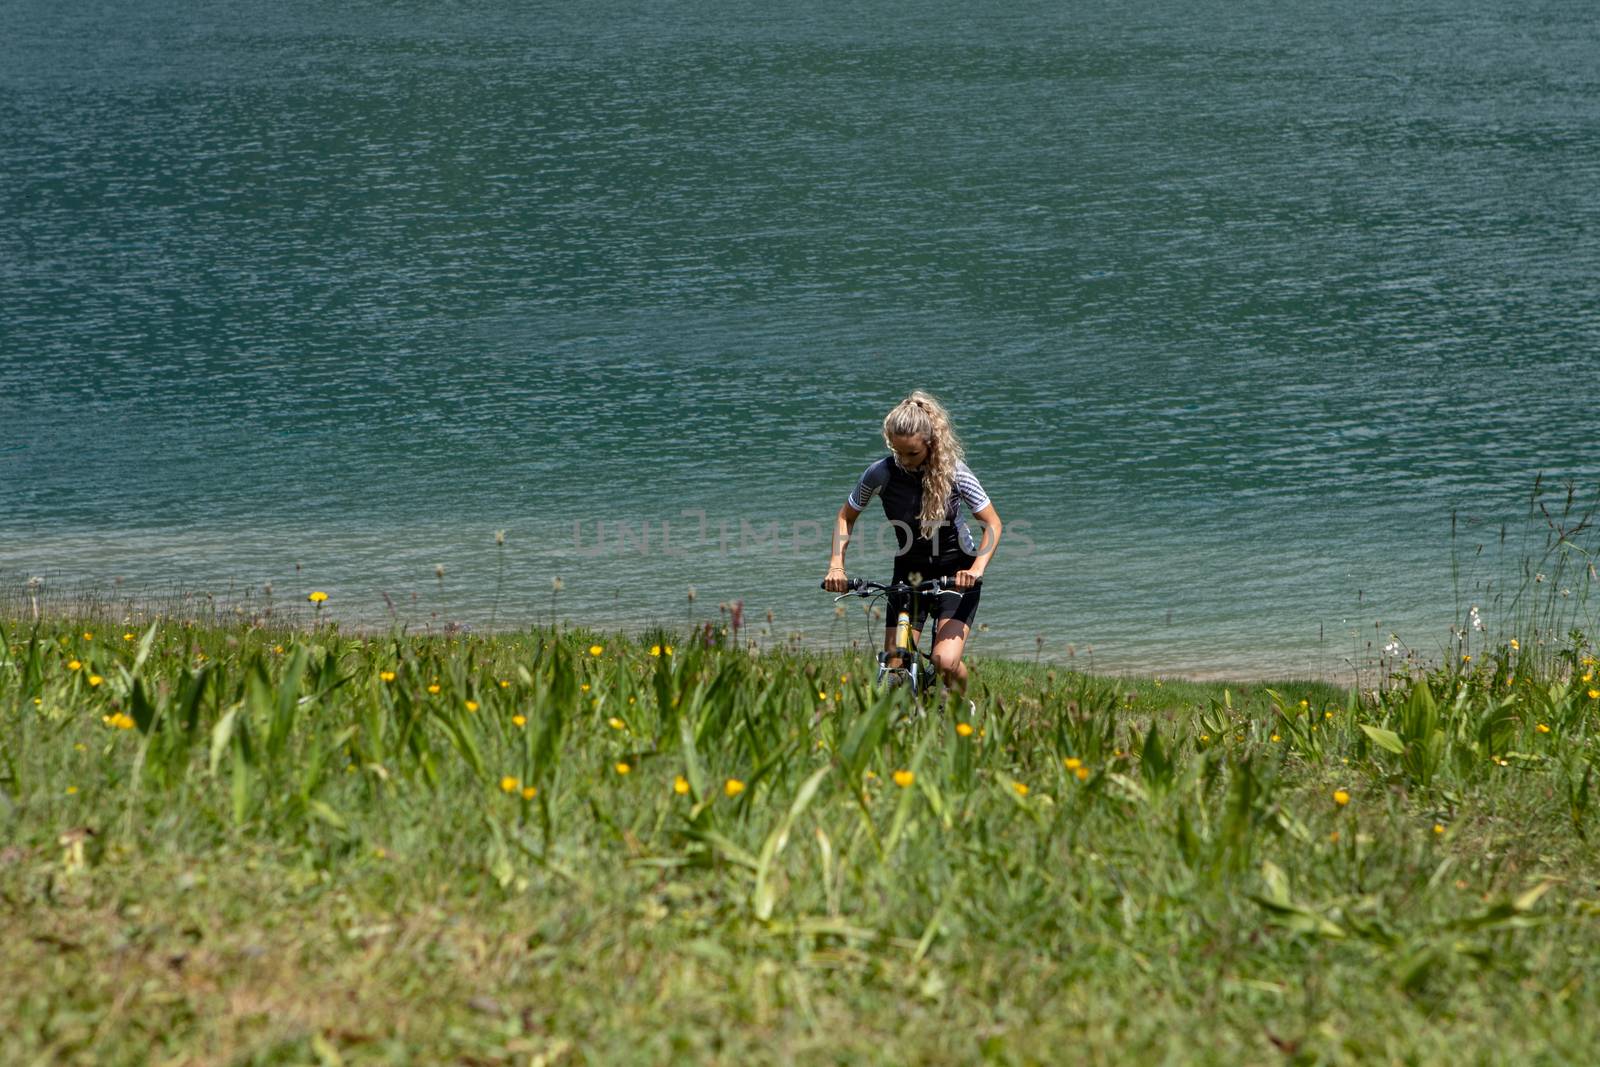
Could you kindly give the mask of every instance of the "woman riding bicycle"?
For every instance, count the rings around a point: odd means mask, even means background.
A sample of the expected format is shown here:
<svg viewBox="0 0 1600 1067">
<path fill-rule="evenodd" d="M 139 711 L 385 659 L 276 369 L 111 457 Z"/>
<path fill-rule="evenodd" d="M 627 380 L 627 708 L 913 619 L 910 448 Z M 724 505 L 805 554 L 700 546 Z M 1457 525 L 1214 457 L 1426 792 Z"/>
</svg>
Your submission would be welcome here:
<svg viewBox="0 0 1600 1067">
<path fill-rule="evenodd" d="M 918 389 L 892 409 L 882 423 L 883 436 L 891 454 L 869 466 L 837 514 L 831 556 L 823 587 L 839 594 L 849 588 L 843 558 L 856 520 L 874 496 L 880 497 L 887 518 L 896 530 L 898 541 L 893 583 L 949 577 L 961 595 L 918 597 L 890 596 L 884 648 L 894 650 L 895 619 L 901 610 L 910 612 L 914 646 L 928 613 L 937 617 L 931 659 L 947 685 L 957 693 L 965 693 L 968 671 L 961 659 L 981 594 L 980 582 L 1002 533 L 1001 519 L 975 476 L 963 461 L 964 452 L 945 408 L 932 396 Z M 961 514 L 962 505 L 985 527 L 982 542 L 976 541 Z"/>
</svg>

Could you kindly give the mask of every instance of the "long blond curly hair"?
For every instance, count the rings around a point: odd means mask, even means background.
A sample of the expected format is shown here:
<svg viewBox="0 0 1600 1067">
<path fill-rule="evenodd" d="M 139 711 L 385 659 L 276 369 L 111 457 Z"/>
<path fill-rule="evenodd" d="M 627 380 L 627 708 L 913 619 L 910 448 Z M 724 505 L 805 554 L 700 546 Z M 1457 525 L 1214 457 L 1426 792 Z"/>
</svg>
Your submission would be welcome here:
<svg viewBox="0 0 1600 1067">
<path fill-rule="evenodd" d="M 923 496 L 919 522 L 923 537 L 931 537 L 935 528 L 948 519 L 947 505 L 954 486 L 957 464 L 964 459 L 964 449 L 952 425 L 948 411 L 935 397 L 921 390 L 915 390 L 888 412 L 883 422 L 884 442 L 892 449 L 891 438 L 895 436 L 914 436 L 920 438 L 928 449 L 929 455 L 924 465 Z"/>
</svg>

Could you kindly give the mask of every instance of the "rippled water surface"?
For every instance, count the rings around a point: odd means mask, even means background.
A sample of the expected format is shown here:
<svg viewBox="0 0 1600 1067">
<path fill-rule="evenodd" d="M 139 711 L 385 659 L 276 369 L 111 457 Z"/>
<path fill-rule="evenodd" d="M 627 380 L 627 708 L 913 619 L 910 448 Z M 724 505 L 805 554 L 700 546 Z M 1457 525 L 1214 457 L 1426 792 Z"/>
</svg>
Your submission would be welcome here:
<svg viewBox="0 0 1600 1067">
<path fill-rule="evenodd" d="M 0 579 L 236 592 L 270 583 L 280 604 L 321 587 L 344 619 L 518 623 L 557 614 L 606 627 L 715 618 L 718 602 L 741 597 L 760 627 L 817 641 L 866 636 L 857 608 L 845 627 L 816 586 L 827 557 L 819 529 L 881 446 L 875 428 L 885 409 L 914 385 L 944 395 L 1009 532 L 990 573 L 975 651 L 1085 658 L 1111 669 L 1332 672 L 1376 633 L 1435 647 L 1466 599 L 1451 560 L 1515 555 L 1534 475 L 1592 483 L 1600 471 L 1594 412 L 1600 354 L 1600 17 L 1588 0 L 1426 2 L 1387 12 L 1365 4 L 1135 3 L 1104 12 L 1057 4 L 815 4 L 790 13 L 688 0 L 666 4 L 356 4 L 12 6 L 0 61 Z M 874 514 L 859 571 L 884 572 Z"/>
</svg>

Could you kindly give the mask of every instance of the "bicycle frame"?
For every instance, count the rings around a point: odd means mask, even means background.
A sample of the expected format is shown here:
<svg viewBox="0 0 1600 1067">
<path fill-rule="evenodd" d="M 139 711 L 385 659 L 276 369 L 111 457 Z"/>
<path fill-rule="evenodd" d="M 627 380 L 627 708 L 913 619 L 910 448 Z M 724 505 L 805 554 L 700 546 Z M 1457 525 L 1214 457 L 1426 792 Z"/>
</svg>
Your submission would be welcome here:
<svg viewBox="0 0 1600 1067">
<path fill-rule="evenodd" d="M 932 658 L 913 644 L 910 612 L 902 610 L 897 614 L 893 647 L 878 651 L 875 685 L 895 687 L 906 685 L 918 700 L 934 686 L 937 672 L 933 668 Z M 893 594 L 908 594 L 914 597 L 927 596 L 960 595 L 960 591 L 946 584 L 945 579 L 934 579 L 914 584 L 903 582 L 887 584 L 858 578 L 849 580 L 849 590 L 835 597 L 836 602 L 850 596 L 875 599 Z"/>
</svg>

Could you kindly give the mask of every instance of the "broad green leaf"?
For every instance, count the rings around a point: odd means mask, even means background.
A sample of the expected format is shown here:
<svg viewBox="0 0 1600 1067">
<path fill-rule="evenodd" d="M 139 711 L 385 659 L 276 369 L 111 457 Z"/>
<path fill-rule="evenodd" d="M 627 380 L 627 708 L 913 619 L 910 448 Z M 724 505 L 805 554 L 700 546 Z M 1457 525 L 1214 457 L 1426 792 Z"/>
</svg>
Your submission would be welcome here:
<svg viewBox="0 0 1600 1067">
<path fill-rule="evenodd" d="M 1336 940 L 1344 939 L 1349 935 L 1341 926 L 1305 907 L 1251 893 L 1249 899 L 1274 915 L 1277 924 L 1291 930 Z"/>
<path fill-rule="evenodd" d="M 242 825 L 248 815 L 251 798 L 251 768 L 241 745 L 233 745 L 232 750 L 231 796 L 234 825 Z"/>
<path fill-rule="evenodd" d="M 216 777 L 221 760 L 232 742 L 237 717 L 243 705 L 236 703 L 227 709 L 212 729 L 210 749 L 209 770 L 212 777 Z"/>
<path fill-rule="evenodd" d="M 1514 899 L 1513 905 L 1518 912 L 1525 912 L 1531 910 L 1554 886 L 1554 882 L 1546 881 L 1538 884 L 1525 891 Z"/>
<path fill-rule="evenodd" d="M 130 673 L 137 675 L 143 667 L 149 656 L 153 646 L 159 623 L 152 623 L 141 639 L 136 654 Z"/>
<path fill-rule="evenodd" d="M 1392 731 L 1367 724 L 1361 724 L 1360 728 L 1369 738 L 1378 747 L 1395 754 L 1404 754 L 1405 746 L 1398 735 Z"/>
<path fill-rule="evenodd" d="M 1269 860 L 1263 862 L 1261 873 L 1267 891 L 1266 898 L 1280 905 L 1288 905 L 1291 899 L 1289 883 L 1286 873 L 1275 863 Z"/>
<path fill-rule="evenodd" d="M 307 810 L 316 818 L 330 826 L 341 831 L 346 829 L 347 825 L 345 820 L 331 807 L 323 801 L 314 799 L 307 802 Z"/>
<path fill-rule="evenodd" d="M 727 837 L 715 831 L 707 830 L 693 830 L 687 835 L 710 846 L 715 854 L 728 861 L 753 872 L 759 869 L 759 860 Z"/>
<path fill-rule="evenodd" d="M 679 733 L 687 779 L 690 785 L 692 796 L 698 801 L 707 796 L 705 772 L 700 759 L 695 739 L 695 724 L 686 716 L 679 716 L 678 721 Z"/>
<path fill-rule="evenodd" d="M 793 824 L 812 801 L 822 781 L 831 770 L 831 766 L 823 766 L 806 779 L 802 784 L 784 817 L 766 839 L 756 869 L 756 882 L 751 899 L 753 913 L 758 920 L 765 921 L 770 918 L 777 899 L 770 875 L 773 863 L 786 846 Z"/>
<path fill-rule="evenodd" d="M 156 721 L 158 708 L 150 702 L 142 680 L 136 677 L 133 681 L 129 704 L 132 717 L 141 733 L 149 734 Z"/>
</svg>

